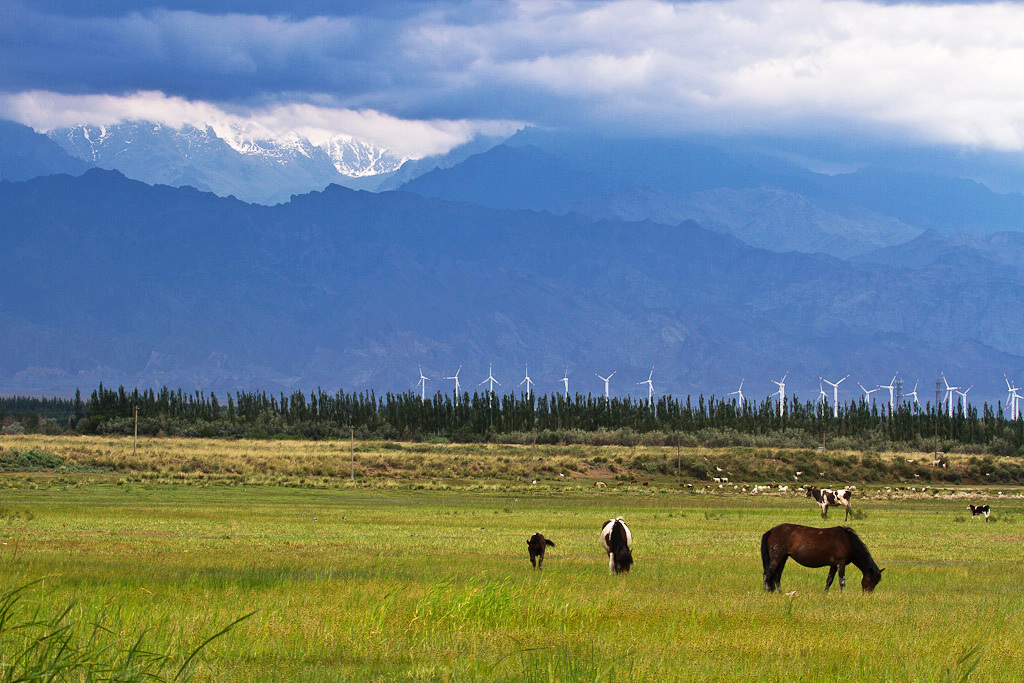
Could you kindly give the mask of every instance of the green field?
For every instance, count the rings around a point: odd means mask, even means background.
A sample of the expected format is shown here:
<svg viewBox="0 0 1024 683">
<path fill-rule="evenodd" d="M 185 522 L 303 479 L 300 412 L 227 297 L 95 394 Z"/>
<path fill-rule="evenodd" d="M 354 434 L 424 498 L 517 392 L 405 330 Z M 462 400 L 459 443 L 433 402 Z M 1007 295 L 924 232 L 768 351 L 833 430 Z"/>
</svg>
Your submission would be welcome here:
<svg viewBox="0 0 1024 683">
<path fill-rule="evenodd" d="M 991 496 L 993 522 L 971 521 L 960 498 L 859 500 L 854 526 L 886 573 L 874 595 L 859 592 L 860 571 L 850 567 L 847 592 L 822 593 L 827 570 L 788 565 L 781 584 L 796 595 L 764 595 L 761 585 L 759 534 L 781 521 L 822 525 L 814 503 L 796 495 L 697 494 L 665 486 L 595 489 L 540 487 L 504 491 L 353 487 L 324 489 L 233 485 L 194 486 L 18 477 L 17 486 L 0 489 L 0 590 L 32 582 L 17 605 L 21 617 L 57 615 L 71 605 L 66 620 L 84 624 L 103 619 L 111 649 L 128 648 L 144 630 L 146 648 L 182 659 L 207 637 L 249 611 L 256 613 L 201 651 L 194 679 L 225 681 L 657 681 L 690 680 L 769 681 L 873 681 L 1018 680 L 1024 665 L 1024 498 Z M 610 576 L 597 534 L 604 519 L 622 514 L 634 532 L 636 566 L 629 576 Z M 525 541 L 536 530 L 555 540 L 542 573 L 530 570 Z M 5 672 L 27 629 L 0 634 Z"/>
</svg>

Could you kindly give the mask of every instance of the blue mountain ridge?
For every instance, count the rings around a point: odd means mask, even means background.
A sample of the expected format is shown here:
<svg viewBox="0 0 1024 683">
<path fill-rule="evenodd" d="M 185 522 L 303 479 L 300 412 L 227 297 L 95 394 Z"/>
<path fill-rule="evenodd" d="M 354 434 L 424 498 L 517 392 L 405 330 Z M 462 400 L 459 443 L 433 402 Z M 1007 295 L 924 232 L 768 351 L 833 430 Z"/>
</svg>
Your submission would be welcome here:
<svg viewBox="0 0 1024 683">
<path fill-rule="evenodd" d="M 937 260 L 902 270 L 812 254 L 770 252 L 688 222 L 669 225 L 486 207 L 396 192 L 368 193 L 332 186 L 275 206 L 254 205 L 186 188 L 148 185 L 96 168 L 77 178 L 63 175 L 0 184 L 5 295 L 0 302 L 0 392 L 69 394 L 103 383 L 229 390 L 239 388 L 403 391 L 413 389 L 420 365 L 431 380 L 427 389 L 451 391 L 451 382 L 438 381 L 462 366 L 462 386 L 475 390 L 491 362 L 504 391 L 518 383 L 527 362 L 540 392 L 556 391 L 568 365 L 572 391 L 597 392 L 604 386 L 592 374 L 618 371 L 612 392 L 638 395 L 652 365 L 658 392 L 724 394 L 745 377 L 748 397 L 775 391 L 769 380 L 790 371 L 789 390 L 813 399 L 817 375 L 853 374 L 867 385 L 888 380 L 894 371 L 929 382 L 941 369 L 954 381 L 977 384 L 972 400 L 999 399 L 1003 372 L 1024 376 L 1024 269 L 1009 264 L 972 270 Z"/>
<path fill-rule="evenodd" d="M 980 236 L 1007 231 L 1024 231 L 1024 194 L 999 194 L 974 181 L 873 166 L 838 175 L 818 174 L 767 155 L 724 151 L 715 147 L 674 140 L 599 140 L 524 130 L 503 144 L 452 167 L 435 169 L 405 183 L 401 189 L 431 197 L 501 208 L 545 210 L 560 214 L 577 212 L 597 218 L 644 219 L 673 223 L 692 218 L 709 228 L 734 235 L 752 244 L 778 251 L 822 252 L 846 258 L 905 242 L 927 230 Z"/>
<path fill-rule="evenodd" d="M 48 175 L 60 174 L 79 175 L 93 165 L 71 156 L 46 136 L 35 132 L 32 128 L 10 121 L 0 119 L 0 180 L 20 181 Z"/>
</svg>

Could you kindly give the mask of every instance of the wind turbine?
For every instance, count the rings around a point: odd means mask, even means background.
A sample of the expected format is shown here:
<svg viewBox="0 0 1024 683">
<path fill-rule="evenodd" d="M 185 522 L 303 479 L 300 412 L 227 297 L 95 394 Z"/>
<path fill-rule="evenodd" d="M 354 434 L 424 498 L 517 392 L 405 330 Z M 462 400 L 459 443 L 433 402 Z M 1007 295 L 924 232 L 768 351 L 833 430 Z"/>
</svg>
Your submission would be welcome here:
<svg viewBox="0 0 1024 683">
<path fill-rule="evenodd" d="M 420 378 L 416 385 L 421 387 L 421 401 L 425 401 L 425 388 L 426 382 L 429 378 L 425 376 L 422 372 L 422 366 L 419 367 Z"/>
<path fill-rule="evenodd" d="M 864 391 L 865 395 L 865 400 L 870 403 L 870 394 L 874 393 L 874 392 L 879 390 L 878 388 L 870 390 L 866 389 L 863 385 L 858 382 L 858 386 Z"/>
<path fill-rule="evenodd" d="M 955 392 L 962 397 L 963 401 L 963 406 L 964 414 L 966 415 L 968 411 L 968 406 L 967 393 L 974 387 L 972 385 L 962 392 L 959 391 Z"/>
<path fill-rule="evenodd" d="M 649 375 L 648 380 L 643 381 L 635 383 L 638 385 L 642 385 L 644 384 L 648 385 L 649 391 L 649 403 L 653 404 L 653 396 L 654 392 L 652 380 L 654 367 L 653 365 Z"/>
<path fill-rule="evenodd" d="M 457 371 L 454 375 L 449 377 L 445 377 L 444 379 L 449 380 L 454 380 L 455 383 L 454 388 L 456 400 L 457 401 L 460 394 L 460 385 L 458 376 L 461 371 L 461 364 Z"/>
<path fill-rule="evenodd" d="M 849 374 L 834 383 L 820 376 L 818 378 L 833 387 L 833 398 L 834 418 L 838 418 L 838 386 L 850 376 Z"/>
<path fill-rule="evenodd" d="M 738 401 L 740 409 L 742 410 L 744 403 L 744 397 L 742 391 L 742 387 L 745 380 L 741 377 L 741 382 L 737 391 L 730 392 L 726 395 L 738 395 Z"/>
<path fill-rule="evenodd" d="M 827 393 L 824 391 L 823 386 L 821 381 L 819 381 L 819 402 L 824 405 L 827 401 Z"/>
<path fill-rule="evenodd" d="M 786 405 L 785 386 L 785 381 L 788 376 L 788 370 L 780 381 L 770 380 L 774 383 L 778 385 L 779 389 L 780 390 L 771 395 L 780 395 L 780 413 L 784 418 Z"/>
<path fill-rule="evenodd" d="M 603 377 L 596 373 L 595 374 L 599 379 L 603 380 L 605 385 L 604 394 L 606 401 L 609 399 L 609 381 L 614 375 L 618 371 L 614 371 L 607 377 Z"/>
<path fill-rule="evenodd" d="M 946 387 L 946 400 L 948 408 L 948 415 L 951 419 L 953 417 L 952 398 L 953 393 L 961 387 L 957 386 L 950 386 L 943 373 L 940 372 L 944 383 Z"/>
<path fill-rule="evenodd" d="M 906 397 L 913 396 L 915 406 L 919 406 L 919 402 L 917 394 L 917 389 L 919 382 L 919 380 L 915 382 L 914 391 L 906 393 Z"/>
<path fill-rule="evenodd" d="M 490 394 L 493 394 L 493 387 L 495 383 L 501 386 L 501 383 L 496 380 L 493 376 L 491 368 L 491 364 L 489 364 L 489 377 L 479 383 L 479 386 L 489 382 L 489 388 L 488 390 Z"/>
<path fill-rule="evenodd" d="M 1010 420 L 1016 420 L 1019 414 L 1019 404 L 1018 402 L 1022 397 L 1017 393 L 1020 388 L 1013 386 L 1006 375 L 1004 373 L 1004 379 L 1006 382 L 1008 389 L 1008 394 L 1006 403 L 1010 413 Z"/>
<path fill-rule="evenodd" d="M 528 362 L 526 365 L 526 373 L 524 379 L 516 387 L 522 386 L 525 382 L 526 386 L 526 391 L 527 395 L 531 395 L 531 386 L 533 382 L 528 374 Z"/>
<path fill-rule="evenodd" d="M 893 377 L 889 385 L 876 385 L 878 389 L 884 388 L 888 389 L 890 396 L 889 407 L 891 416 L 893 411 L 894 397 L 895 381 L 898 374 L 898 370 L 897 372 Z"/>
<path fill-rule="evenodd" d="M 564 377 L 560 381 L 564 383 L 565 398 L 568 399 L 569 395 L 569 386 L 568 373 L 568 369 L 566 366 Z"/>
</svg>

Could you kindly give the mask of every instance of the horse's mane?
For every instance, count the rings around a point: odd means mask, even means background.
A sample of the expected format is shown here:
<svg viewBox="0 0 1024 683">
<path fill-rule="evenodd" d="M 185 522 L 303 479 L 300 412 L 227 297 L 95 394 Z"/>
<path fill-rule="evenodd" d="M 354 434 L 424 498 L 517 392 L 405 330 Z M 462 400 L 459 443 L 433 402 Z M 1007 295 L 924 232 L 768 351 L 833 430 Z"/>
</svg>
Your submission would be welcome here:
<svg viewBox="0 0 1024 683">
<path fill-rule="evenodd" d="M 853 562 L 856 566 L 870 568 L 875 574 L 880 572 L 877 566 L 866 546 L 852 528 L 843 526 L 842 529 L 847 533 L 854 551 L 854 555 Z"/>
</svg>

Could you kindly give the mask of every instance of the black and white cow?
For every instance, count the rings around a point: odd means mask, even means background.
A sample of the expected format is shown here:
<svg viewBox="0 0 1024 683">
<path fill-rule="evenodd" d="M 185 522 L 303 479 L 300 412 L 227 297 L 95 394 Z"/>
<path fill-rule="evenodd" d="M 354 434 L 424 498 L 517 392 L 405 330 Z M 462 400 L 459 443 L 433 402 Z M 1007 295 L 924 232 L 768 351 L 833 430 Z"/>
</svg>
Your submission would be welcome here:
<svg viewBox="0 0 1024 683">
<path fill-rule="evenodd" d="M 546 546 L 555 547 L 555 543 L 545 537 L 539 532 L 532 535 L 527 542 L 531 564 L 536 569 L 542 569 Z"/>
<path fill-rule="evenodd" d="M 632 541 L 631 532 L 624 522 L 621 516 L 604 523 L 601 531 L 600 538 L 602 545 L 609 557 L 609 567 L 610 573 L 629 573 L 633 560 L 631 553 Z"/>
<path fill-rule="evenodd" d="M 812 486 L 808 488 L 806 496 L 815 500 L 821 508 L 823 519 L 827 518 L 827 510 L 829 506 L 842 505 L 845 509 L 844 521 L 852 516 L 852 509 L 851 505 L 852 493 L 849 489 L 821 489 Z"/>
<path fill-rule="evenodd" d="M 977 506 L 969 504 L 968 507 L 972 515 L 972 520 L 976 518 L 981 515 L 985 515 L 984 516 L 986 523 L 990 514 L 990 509 L 989 505 L 985 504 Z"/>
</svg>

